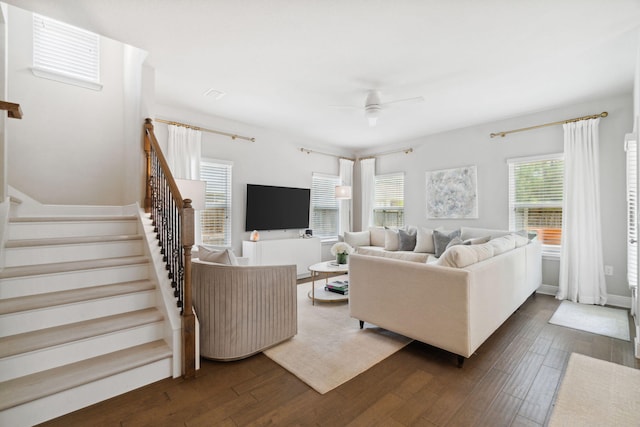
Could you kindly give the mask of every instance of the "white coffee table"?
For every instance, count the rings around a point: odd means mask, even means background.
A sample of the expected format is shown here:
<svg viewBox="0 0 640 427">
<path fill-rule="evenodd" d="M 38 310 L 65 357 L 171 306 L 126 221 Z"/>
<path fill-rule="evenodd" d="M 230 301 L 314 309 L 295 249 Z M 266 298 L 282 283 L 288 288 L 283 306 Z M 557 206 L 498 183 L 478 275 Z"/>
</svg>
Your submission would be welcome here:
<svg viewBox="0 0 640 427">
<path fill-rule="evenodd" d="M 331 273 L 348 273 L 348 264 L 338 264 L 334 261 L 327 261 L 311 265 L 308 269 L 311 273 L 312 281 L 312 287 L 308 294 L 309 297 L 312 301 L 312 305 L 314 305 L 316 300 L 327 302 L 336 302 L 348 300 L 348 295 L 344 295 L 332 292 L 326 291 L 323 289 L 318 291 L 318 295 L 316 298 L 315 285 L 315 281 L 316 277 L 324 273 L 325 275 L 325 284 L 328 283 L 328 278 Z"/>
</svg>

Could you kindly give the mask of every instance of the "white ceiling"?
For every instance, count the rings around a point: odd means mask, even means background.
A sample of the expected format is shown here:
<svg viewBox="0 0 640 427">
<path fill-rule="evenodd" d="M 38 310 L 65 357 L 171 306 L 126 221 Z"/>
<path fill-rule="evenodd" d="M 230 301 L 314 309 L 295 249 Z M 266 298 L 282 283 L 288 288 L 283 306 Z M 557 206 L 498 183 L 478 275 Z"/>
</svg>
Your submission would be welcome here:
<svg viewBox="0 0 640 427">
<path fill-rule="evenodd" d="M 181 0 L 8 0 L 13 4 L 90 30 L 148 51 L 148 61 L 156 70 L 156 102 L 292 133 L 317 141 L 358 151 L 448 130 L 525 114 L 604 96 L 632 91 L 640 24 L 640 0 L 438 0 Z M 362 111 L 338 109 L 331 105 L 362 105 L 369 89 L 378 89 L 383 101 L 422 96 L 426 102 L 401 105 L 383 111 L 376 127 L 369 127 Z M 202 94 L 211 88 L 227 92 L 220 101 Z"/>
</svg>

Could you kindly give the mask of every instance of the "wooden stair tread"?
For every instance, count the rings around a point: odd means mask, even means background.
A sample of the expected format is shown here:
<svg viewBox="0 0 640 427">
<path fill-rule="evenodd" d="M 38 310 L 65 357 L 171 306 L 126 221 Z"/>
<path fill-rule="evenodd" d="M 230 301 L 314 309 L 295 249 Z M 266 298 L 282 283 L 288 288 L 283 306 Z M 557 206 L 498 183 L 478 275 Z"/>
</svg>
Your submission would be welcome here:
<svg viewBox="0 0 640 427">
<path fill-rule="evenodd" d="M 0 383 L 0 411 L 95 381 L 173 356 L 171 350 L 163 340 L 153 342 L 133 347 L 63 366 L 29 375 Z"/>
<path fill-rule="evenodd" d="M 41 264 L 25 266 L 7 267 L 0 274 L 0 279 L 49 274 L 61 273 L 82 270 L 86 270 L 121 266 L 148 263 L 148 258 L 144 256 L 130 256 L 128 257 L 107 258 L 101 259 L 45 264 Z"/>
<path fill-rule="evenodd" d="M 40 246 L 47 246 L 68 245 L 94 243 L 105 243 L 142 240 L 142 235 L 114 235 L 92 236 L 61 237 L 53 238 L 31 239 L 8 240 L 5 246 L 7 248 L 20 248 Z"/>
<path fill-rule="evenodd" d="M 0 315 L 19 312 L 80 302 L 150 290 L 154 289 L 154 283 L 148 280 L 142 280 L 140 281 L 135 281 L 112 284 L 87 287 L 62 291 L 38 294 L 12 298 L 0 299 Z"/>
<path fill-rule="evenodd" d="M 102 222 L 125 221 L 133 221 L 137 220 L 137 216 L 115 215 L 99 216 L 85 215 L 80 216 L 37 216 L 13 217 L 9 219 L 9 223 L 26 223 L 49 222 Z"/>
<path fill-rule="evenodd" d="M 146 309 L 89 320 L 15 335 L 0 338 L 0 358 L 2 358 L 64 344 L 127 329 L 161 321 L 165 318 L 162 313 L 154 307 Z"/>
</svg>

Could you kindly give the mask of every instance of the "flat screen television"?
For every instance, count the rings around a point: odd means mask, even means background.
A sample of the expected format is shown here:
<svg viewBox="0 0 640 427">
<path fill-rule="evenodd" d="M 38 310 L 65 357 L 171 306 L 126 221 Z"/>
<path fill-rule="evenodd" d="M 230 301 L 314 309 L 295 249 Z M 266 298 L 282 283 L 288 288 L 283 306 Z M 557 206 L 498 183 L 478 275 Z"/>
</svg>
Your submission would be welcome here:
<svg viewBox="0 0 640 427">
<path fill-rule="evenodd" d="M 309 224 L 310 200 L 310 189 L 261 185 L 247 184 L 246 205 L 245 231 L 262 230 L 308 229 Z"/>
</svg>

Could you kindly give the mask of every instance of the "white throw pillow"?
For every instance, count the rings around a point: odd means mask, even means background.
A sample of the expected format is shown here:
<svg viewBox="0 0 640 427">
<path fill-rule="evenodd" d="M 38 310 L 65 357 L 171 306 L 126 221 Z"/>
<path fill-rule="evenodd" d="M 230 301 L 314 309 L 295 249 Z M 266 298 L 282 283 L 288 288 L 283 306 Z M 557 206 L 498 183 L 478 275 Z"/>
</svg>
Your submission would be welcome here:
<svg viewBox="0 0 640 427">
<path fill-rule="evenodd" d="M 477 245 L 455 245 L 448 248 L 437 261 L 438 266 L 439 265 L 457 268 L 462 268 L 487 259 L 493 256 L 494 252 L 493 246 L 488 243 Z"/>
<path fill-rule="evenodd" d="M 362 231 L 360 232 L 344 232 L 344 239 L 345 243 L 350 244 L 353 248 L 357 248 L 361 246 L 370 246 L 370 231 Z"/>
<path fill-rule="evenodd" d="M 416 247 L 414 248 L 414 252 L 427 253 L 434 254 L 435 250 L 433 238 L 433 229 L 428 228 L 424 227 L 418 227 L 417 230 L 416 243 Z"/>
<path fill-rule="evenodd" d="M 211 250 L 206 248 L 202 246 L 198 246 L 198 258 L 203 261 L 215 263 L 235 266 L 239 265 L 235 256 L 233 252 L 228 249 L 221 251 Z"/>
<path fill-rule="evenodd" d="M 385 238 L 384 249 L 390 251 L 397 251 L 399 247 L 399 237 L 397 229 L 385 229 Z"/>
<path fill-rule="evenodd" d="M 491 240 L 488 244 L 492 245 L 494 249 L 494 255 L 498 255 L 511 250 L 515 249 L 515 240 L 508 236 L 504 236 Z"/>
<path fill-rule="evenodd" d="M 369 231 L 370 235 L 370 245 L 372 246 L 385 247 L 385 229 L 382 227 L 370 227 Z"/>
</svg>

